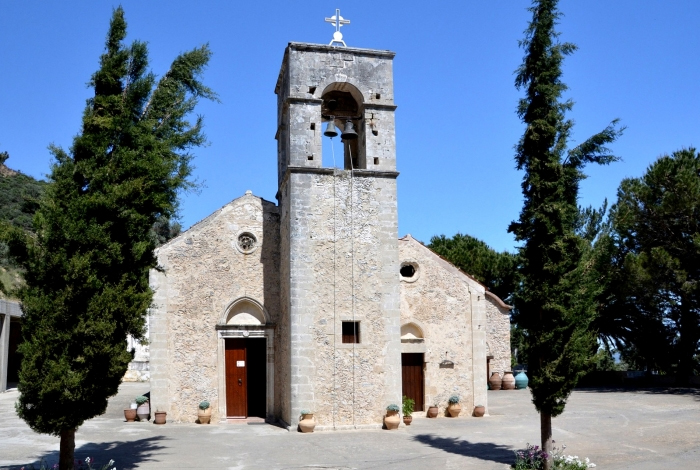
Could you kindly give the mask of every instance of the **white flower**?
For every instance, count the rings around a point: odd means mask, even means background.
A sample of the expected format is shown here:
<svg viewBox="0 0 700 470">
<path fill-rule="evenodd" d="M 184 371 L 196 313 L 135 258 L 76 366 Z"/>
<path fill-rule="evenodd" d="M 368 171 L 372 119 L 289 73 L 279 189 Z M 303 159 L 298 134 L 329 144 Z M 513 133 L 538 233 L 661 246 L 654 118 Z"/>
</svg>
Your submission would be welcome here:
<svg viewBox="0 0 700 470">
<path fill-rule="evenodd" d="M 86 463 L 90 463 L 91 461 L 90 457 L 87 457 L 85 460 Z"/>
<path fill-rule="evenodd" d="M 110 466 L 114 464 L 114 460 L 112 459 L 111 458 L 107 465 L 108 466 Z"/>
</svg>

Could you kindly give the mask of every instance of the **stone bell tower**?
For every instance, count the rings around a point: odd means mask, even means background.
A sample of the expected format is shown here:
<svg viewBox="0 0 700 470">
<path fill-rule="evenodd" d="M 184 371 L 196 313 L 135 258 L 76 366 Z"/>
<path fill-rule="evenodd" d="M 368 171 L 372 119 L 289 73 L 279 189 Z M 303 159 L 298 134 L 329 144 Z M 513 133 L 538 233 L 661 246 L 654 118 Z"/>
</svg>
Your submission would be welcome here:
<svg viewBox="0 0 700 470">
<path fill-rule="evenodd" d="M 293 427 L 297 425 L 301 409 L 314 411 L 318 429 L 380 427 L 387 404 L 401 404 L 401 373 L 398 242 L 395 137 L 392 60 L 395 54 L 389 51 L 335 47 L 302 43 L 288 43 L 275 90 L 278 98 L 278 121 L 277 125 L 279 201 L 281 217 L 280 320 L 277 326 L 280 356 L 284 363 L 277 374 L 282 384 L 278 401 L 282 418 Z M 338 167 L 323 168 L 321 155 L 324 133 L 331 135 L 334 126 L 338 135 L 332 141 Z"/>
</svg>

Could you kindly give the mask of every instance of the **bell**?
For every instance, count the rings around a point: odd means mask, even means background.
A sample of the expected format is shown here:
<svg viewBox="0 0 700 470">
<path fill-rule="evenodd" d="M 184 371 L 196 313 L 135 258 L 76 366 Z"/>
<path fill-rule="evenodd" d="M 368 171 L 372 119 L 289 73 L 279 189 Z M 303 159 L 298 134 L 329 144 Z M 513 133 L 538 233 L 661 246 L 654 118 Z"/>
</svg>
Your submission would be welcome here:
<svg viewBox="0 0 700 470">
<path fill-rule="evenodd" d="M 338 133 L 335 125 L 333 120 L 332 120 L 328 122 L 326 129 L 324 133 L 324 136 L 332 138 L 338 136 Z"/>
<path fill-rule="evenodd" d="M 347 120 L 345 126 L 344 130 L 341 136 L 341 139 L 346 140 L 353 140 L 357 138 L 358 136 L 356 132 L 353 127 L 353 124 L 351 120 Z"/>
</svg>

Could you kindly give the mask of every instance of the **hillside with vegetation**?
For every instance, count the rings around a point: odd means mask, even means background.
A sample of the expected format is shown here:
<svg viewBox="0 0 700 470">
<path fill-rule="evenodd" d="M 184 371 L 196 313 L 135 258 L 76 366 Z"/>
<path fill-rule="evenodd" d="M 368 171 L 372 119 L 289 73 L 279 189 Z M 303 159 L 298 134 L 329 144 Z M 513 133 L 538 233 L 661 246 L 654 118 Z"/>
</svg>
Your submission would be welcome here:
<svg viewBox="0 0 700 470">
<path fill-rule="evenodd" d="M 0 223 L 5 223 L 28 231 L 32 231 L 32 218 L 38 206 L 39 200 L 48 183 L 23 174 L 8 167 L 5 163 L 9 157 L 8 152 L 0 152 Z M 22 274 L 18 267 L 12 264 L 7 256 L 6 246 L 0 243 L 0 281 L 3 285 L 5 291 L 17 286 L 22 280 Z M 0 293 L 0 299 L 4 294 Z"/>
</svg>

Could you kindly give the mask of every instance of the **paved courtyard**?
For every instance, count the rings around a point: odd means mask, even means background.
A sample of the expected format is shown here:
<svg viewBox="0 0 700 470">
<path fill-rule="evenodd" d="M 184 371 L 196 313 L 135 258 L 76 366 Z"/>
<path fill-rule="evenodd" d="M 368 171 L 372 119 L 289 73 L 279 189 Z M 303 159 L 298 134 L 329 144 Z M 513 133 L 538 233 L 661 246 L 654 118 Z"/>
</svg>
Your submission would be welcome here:
<svg viewBox="0 0 700 470">
<path fill-rule="evenodd" d="M 76 457 L 82 459 L 89 456 L 99 464 L 114 458 L 117 469 L 213 468 L 226 469 L 505 469 L 512 462 L 514 450 L 539 441 L 539 420 L 527 391 L 489 391 L 490 416 L 482 418 L 434 419 L 416 417 L 411 426 L 394 431 L 350 431 L 301 434 L 265 424 L 214 424 L 210 425 L 131 423 L 124 422 L 123 410 L 135 396 L 148 391 L 148 383 L 125 383 L 110 403 L 106 414 L 85 423 L 76 435 Z M 700 391 L 691 389 L 603 390 L 574 391 L 564 414 L 553 421 L 555 441 L 567 445 L 567 453 L 589 458 L 601 469 L 635 469 L 700 468 Z M 51 465 L 58 460 L 58 438 L 33 433 L 13 412 L 18 394 L 15 390 L 0 394 L 0 469 L 19 468 L 43 458 Z"/>
</svg>

